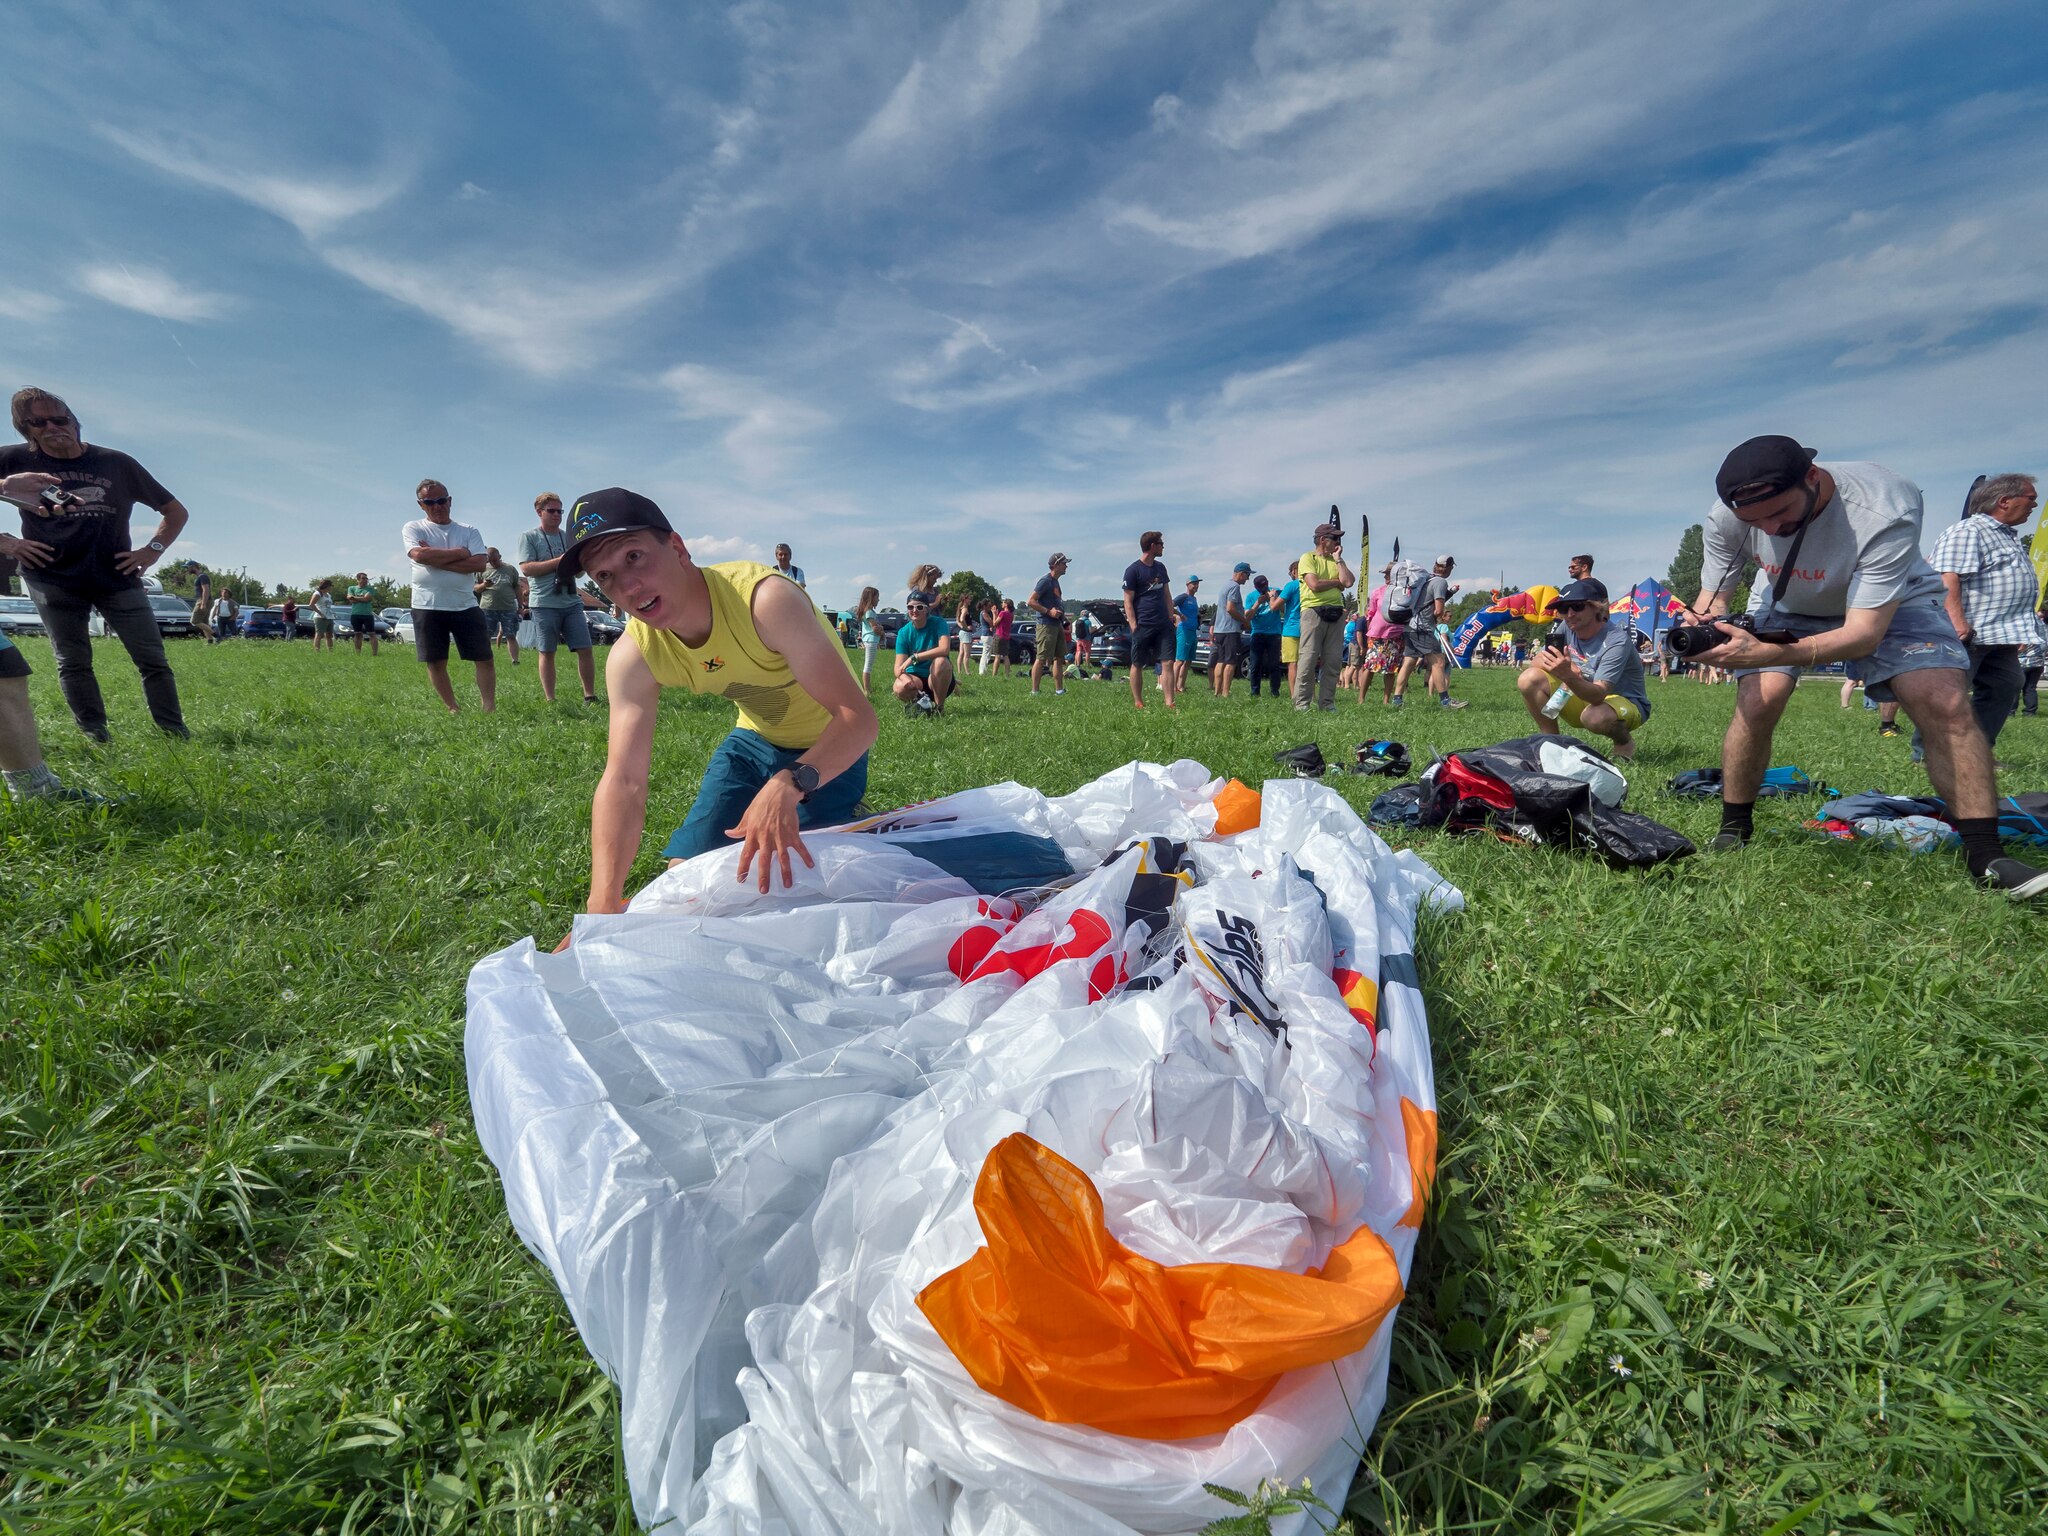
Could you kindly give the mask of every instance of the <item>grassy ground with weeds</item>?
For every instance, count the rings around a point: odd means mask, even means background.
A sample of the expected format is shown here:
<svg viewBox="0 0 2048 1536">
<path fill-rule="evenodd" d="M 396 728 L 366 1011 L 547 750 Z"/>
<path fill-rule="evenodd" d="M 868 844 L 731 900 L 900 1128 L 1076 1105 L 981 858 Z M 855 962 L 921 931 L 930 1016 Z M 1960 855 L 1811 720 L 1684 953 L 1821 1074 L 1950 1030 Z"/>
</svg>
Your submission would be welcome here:
<svg viewBox="0 0 2048 1536">
<path fill-rule="evenodd" d="M 475 958 L 523 934 L 560 935 L 584 890 L 588 796 L 604 754 L 599 712 L 540 701 L 531 665 L 504 671 L 500 712 L 444 715 L 412 660 L 256 644 L 174 649 L 195 739 L 173 744 L 149 730 L 126 658 L 102 648 L 118 744 L 95 750 L 69 727 L 46 646 L 26 643 L 53 764 L 69 779 L 129 797 L 103 812 L 0 809 L 0 1525 L 26 1532 L 626 1531 L 633 1525 L 615 1451 L 616 1405 L 545 1273 L 519 1247 L 469 1124 L 461 1053 L 463 980 Z M 1347 1506 L 1361 1532 L 1982 1532 L 2038 1530 L 2048 1512 L 2043 1056 L 2048 918 L 1971 892 L 1956 861 L 1819 841 L 1797 830 L 1807 804 L 1766 801 L 1748 852 L 1625 877 L 1573 856 L 1476 840 L 1413 839 L 1471 900 L 1421 936 L 1443 1114 L 1442 1174 L 1396 1337 L 1393 1392 Z M 1356 708 L 1306 724 L 1276 701 L 1193 697 L 1181 715 L 1133 714 L 1121 683 L 1030 700 L 1018 680 L 981 682 L 936 723 L 885 708 L 869 798 L 883 806 L 1011 776 L 1060 793 L 1127 759 L 1189 757 L 1255 782 L 1274 751 L 1314 736 L 1332 758 L 1368 736 L 1395 735 L 1417 755 L 1526 731 L 1507 673 L 1462 674 L 1469 710 Z M 1810 684 L 1791 708 L 1776 757 L 1847 788 L 1920 789 L 1905 748 Z M 1661 684 L 1630 804 L 1705 841 L 1715 810 L 1660 793 L 1672 772 L 1713 762 L 1730 692 Z M 678 820 L 728 709 L 684 700 L 664 710 L 653 824 Z M 2017 720 L 2001 745 L 2013 788 L 2048 785 L 2048 722 Z M 1380 781 L 1339 781 L 1362 809 Z"/>
</svg>

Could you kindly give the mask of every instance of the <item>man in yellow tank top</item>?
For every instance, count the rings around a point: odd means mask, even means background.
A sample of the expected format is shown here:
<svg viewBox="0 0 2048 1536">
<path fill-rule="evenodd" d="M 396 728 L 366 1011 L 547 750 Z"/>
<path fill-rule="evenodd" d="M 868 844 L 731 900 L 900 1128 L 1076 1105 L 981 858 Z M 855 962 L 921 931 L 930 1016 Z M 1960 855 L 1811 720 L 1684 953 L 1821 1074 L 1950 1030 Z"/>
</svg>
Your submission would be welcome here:
<svg viewBox="0 0 2048 1536">
<path fill-rule="evenodd" d="M 791 853 L 812 864 L 798 829 L 851 821 L 866 784 L 868 752 L 879 729 L 874 712 L 835 635 L 800 587 L 771 567 L 746 561 L 699 567 L 656 503 L 633 492 L 613 487 L 578 498 L 569 516 L 570 543 L 557 568 L 570 580 L 587 573 L 627 619 L 607 664 L 610 722 L 607 764 L 593 799 L 591 913 L 623 911 L 624 884 L 644 833 L 656 711 L 663 687 L 724 696 L 739 706 L 737 724 L 711 755 L 692 808 L 663 851 L 674 861 L 740 841 L 739 880 L 754 876 L 765 893 L 776 863 L 787 887 L 792 881 Z"/>
</svg>

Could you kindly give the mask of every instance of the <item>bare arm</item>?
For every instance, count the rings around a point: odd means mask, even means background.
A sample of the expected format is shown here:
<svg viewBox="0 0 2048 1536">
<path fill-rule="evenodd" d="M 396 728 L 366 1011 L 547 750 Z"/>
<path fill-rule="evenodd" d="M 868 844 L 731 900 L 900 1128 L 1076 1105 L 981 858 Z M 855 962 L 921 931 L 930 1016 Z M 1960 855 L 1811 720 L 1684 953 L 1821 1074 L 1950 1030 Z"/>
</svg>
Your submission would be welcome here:
<svg viewBox="0 0 2048 1536">
<path fill-rule="evenodd" d="M 168 547 L 175 540 L 189 521 L 189 513 L 176 498 L 171 498 L 159 511 L 159 523 L 150 540 Z M 124 573 L 133 574 L 148 568 L 161 558 L 163 551 L 150 549 L 145 546 L 120 553 L 115 558 L 115 567 Z"/>
<path fill-rule="evenodd" d="M 839 777 L 872 747 L 879 729 L 871 701 L 802 590 L 790 583 L 763 581 L 755 589 L 749 606 L 762 641 L 784 657 L 798 686 L 832 716 L 820 739 L 798 759 L 816 772 L 821 785 Z M 736 877 L 744 882 L 754 868 L 761 892 L 769 889 L 771 870 L 779 865 L 785 889 L 792 884 L 791 850 L 809 867 L 814 864 L 798 832 L 799 797 L 792 775 L 786 770 L 769 777 L 729 836 L 742 842 Z"/>
<path fill-rule="evenodd" d="M 1785 644 L 1761 641 L 1743 631 L 1722 626 L 1720 633 L 1731 637 L 1727 643 L 1693 658 L 1716 667 L 1743 668 L 1774 666 L 1816 666 L 1830 661 L 1859 659 L 1874 653 L 1899 605 L 1896 601 L 1874 608 L 1849 608 L 1838 628 Z M 1725 594 L 1716 594 L 1715 603 L 1725 608 Z"/>
<path fill-rule="evenodd" d="M 1962 579 L 1960 574 L 1944 571 L 1940 573 L 1944 588 L 1944 608 L 1959 638 L 1967 641 L 1972 631 L 1965 614 L 1962 599 Z"/>
<path fill-rule="evenodd" d="M 592 802 L 592 868 L 587 910 L 595 914 L 622 911 L 625 905 L 624 886 L 644 831 L 654 727 L 660 689 L 630 632 L 614 644 L 605 670 L 610 703 L 607 763 Z"/>
<path fill-rule="evenodd" d="M 465 550 L 419 545 L 407 550 L 408 558 L 416 563 L 439 569 L 465 573 L 482 569 L 484 559 Z"/>
</svg>

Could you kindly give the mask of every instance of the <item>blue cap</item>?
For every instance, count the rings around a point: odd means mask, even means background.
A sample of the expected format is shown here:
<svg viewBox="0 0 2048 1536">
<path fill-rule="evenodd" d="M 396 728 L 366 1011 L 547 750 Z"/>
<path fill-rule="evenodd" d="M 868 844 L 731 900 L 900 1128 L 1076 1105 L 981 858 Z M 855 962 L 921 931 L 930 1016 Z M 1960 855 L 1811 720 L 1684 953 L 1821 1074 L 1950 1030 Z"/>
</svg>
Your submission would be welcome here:
<svg viewBox="0 0 2048 1536">
<path fill-rule="evenodd" d="M 1193 585 L 1201 582 L 1203 578 L 1198 575 L 1192 575 L 1186 578 L 1187 584 Z"/>
<path fill-rule="evenodd" d="M 1250 562 L 1240 561 L 1233 568 L 1233 573 L 1240 572 L 1249 573 L 1251 570 Z"/>
<path fill-rule="evenodd" d="M 1568 583 L 1551 603 L 1553 608 L 1566 604 L 1595 602 L 1603 604 L 1609 602 L 1609 594 L 1603 583 L 1596 578 L 1585 578 Z"/>
</svg>

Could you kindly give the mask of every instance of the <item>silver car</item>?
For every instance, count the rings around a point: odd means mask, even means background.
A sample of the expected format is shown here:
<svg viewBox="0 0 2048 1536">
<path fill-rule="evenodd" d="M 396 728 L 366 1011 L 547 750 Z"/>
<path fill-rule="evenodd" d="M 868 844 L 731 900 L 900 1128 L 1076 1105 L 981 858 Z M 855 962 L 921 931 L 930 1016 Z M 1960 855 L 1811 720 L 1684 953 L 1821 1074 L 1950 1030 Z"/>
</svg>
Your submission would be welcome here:
<svg viewBox="0 0 2048 1536">
<path fill-rule="evenodd" d="M 0 595 L 0 631 L 12 635 L 24 634 L 42 636 L 47 632 L 42 620 L 31 599 L 25 596 Z"/>
</svg>

